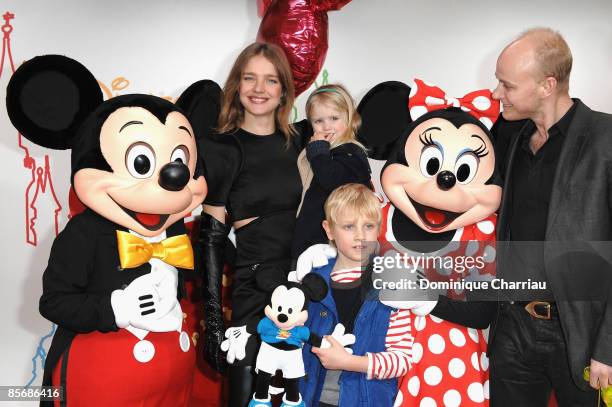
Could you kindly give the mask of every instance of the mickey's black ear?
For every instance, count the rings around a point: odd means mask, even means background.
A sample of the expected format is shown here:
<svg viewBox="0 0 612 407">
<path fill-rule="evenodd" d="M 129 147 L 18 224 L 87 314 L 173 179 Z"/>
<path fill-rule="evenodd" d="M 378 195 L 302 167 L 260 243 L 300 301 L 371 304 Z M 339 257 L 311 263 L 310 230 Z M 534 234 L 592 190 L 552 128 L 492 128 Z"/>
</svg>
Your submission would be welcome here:
<svg viewBox="0 0 612 407">
<path fill-rule="evenodd" d="M 392 81 L 387 81 L 374 86 L 362 99 L 357 108 L 362 118 L 362 125 L 358 133 L 358 140 L 369 149 L 368 154 L 372 159 L 385 160 L 390 156 L 396 141 L 400 137 L 411 122 L 408 107 L 408 100 L 410 92 L 410 87 L 402 82 Z"/>
<path fill-rule="evenodd" d="M 327 296 L 328 289 L 327 284 L 323 278 L 317 274 L 309 273 L 302 279 L 301 283 L 305 292 L 312 301 L 320 301 Z"/>
<path fill-rule="evenodd" d="M 198 138 L 210 135 L 213 130 L 217 127 L 218 119 L 221 107 L 222 90 L 218 84 L 211 80 L 201 80 L 193 84 L 186 89 L 177 100 L 175 104 L 181 108 L 186 114 Z"/>
<path fill-rule="evenodd" d="M 9 117 L 14 126 L 29 140 L 44 147 L 55 149 L 69 149 L 78 128 L 85 118 L 103 102 L 102 92 L 94 76 L 80 63 L 64 56 L 56 55 L 45 55 L 36 57 L 22 64 L 12 76 L 7 87 L 6 105 Z"/>
</svg>

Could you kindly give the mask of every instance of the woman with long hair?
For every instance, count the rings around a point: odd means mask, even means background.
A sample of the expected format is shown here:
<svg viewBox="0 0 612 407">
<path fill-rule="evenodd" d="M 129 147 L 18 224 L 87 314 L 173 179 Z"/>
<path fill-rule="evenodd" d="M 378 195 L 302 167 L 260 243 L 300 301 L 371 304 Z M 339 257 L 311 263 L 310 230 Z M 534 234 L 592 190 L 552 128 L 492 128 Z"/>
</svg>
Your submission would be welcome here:
<svg viewBox="0 0 612 407">
<path fill-rule="evenodd" d="M 217 134 L 211 136 L 201 145 L 209 192 L 204 202 L 200 236 L 205 274 L 205 358 L 220 372 L 223 368 L 225 355 L 221 353 L 220 344 L 225 338 L 224 334 L 220 291 L 224 259 L 223 253 L 226 237 L 233 225 L 236 238 L 235 273 L 233 286 L 231 328 L 232 337 L 241 336 L 247 339 L 244 358 L 240 353 L 229 367 L 229 405 L 245 407 L 252 395 L 253 376 L 252 369 L 259 346 L 257 335 L 249 336 L 245 329 L 248 325 L 251 332 L 262 317 L 268 293 L 278 282 L 285 281 L 291 262 L 291 242 L 302 189 L 300 177 L 296 163 L 300 148 L 300 144 L 289 121 L 294 99 L 294 85 L 289 65 L 282 49 L 274 45 L 262 43 L 253 43 L 244 49 L 237 58 L 225 83 Z M 230 349 L 228 361 L 232 362 L 234 352 Z"/>
</svg>

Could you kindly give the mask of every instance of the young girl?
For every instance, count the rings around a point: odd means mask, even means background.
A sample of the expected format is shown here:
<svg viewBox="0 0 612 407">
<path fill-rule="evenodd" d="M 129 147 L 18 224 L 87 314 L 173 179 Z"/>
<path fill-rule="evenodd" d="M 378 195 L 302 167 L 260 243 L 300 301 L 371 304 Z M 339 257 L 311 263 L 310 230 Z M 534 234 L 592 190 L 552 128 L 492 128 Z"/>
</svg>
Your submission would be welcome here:
<svg viewBox="0 0 612 407">
<path fill-rule="evenodd" d="M 303 251 L 312 245 L 320 243 L 327 243 L 327 238 L 321 225 L 324 218 L 323 206 L 330 193 L 339 186 L 350 183 L 370 184 L 370 170 L 365 149 L 356 139 L 356 133 L 362 121 L 356 110 L 352 99 L 344 87 L 335 83 L 319 87 L 309 96 L 306 106 L 306 115 L 314 130 L 314 134 L 306 148 L 298 158 L 298 166 L 303 186 L 302 201 L 299 208 L 292 249 L 292 257 L 295 261 Z"/>
</svg>

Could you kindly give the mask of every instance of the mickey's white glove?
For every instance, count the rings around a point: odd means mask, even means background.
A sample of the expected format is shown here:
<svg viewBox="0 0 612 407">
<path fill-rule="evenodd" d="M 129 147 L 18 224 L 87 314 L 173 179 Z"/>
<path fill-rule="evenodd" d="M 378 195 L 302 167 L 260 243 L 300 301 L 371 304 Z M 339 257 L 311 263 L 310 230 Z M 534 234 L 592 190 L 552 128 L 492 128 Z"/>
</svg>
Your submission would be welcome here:
<svg viewBox="0 0 612 407">
<path fill-rule="evenodd" d="M 328 244 L 317 244 L 311 246 L 307 249 L 298 257 L 296 270 L 289 273 L 288 280 L 295 282 L 301 282 L 304 276 L 309 273 L 312 269 L 324 266 L 328 264 L 330 258 L 335 258 L 337 254 L 336 249 Z"/>
<path fill-rule="evenodd" d="M 174 331 L 181 332 L 181 330 L 183 319 L 183 313 L 179 303 L 177 302 L 173 309 L 165 315 L 154 319 L 144 318 L 137 319 L 130 322 L 131 326 L 153 332 L 170 332 Z"/>
<path fill-rule="evenodd" d="M 149 261 L 151 265 L 151 273 L 154 280 L 160 298 L 157 311 L 160 319 L 161 318 L 174 310 L 179 303 L 177 298 L 178 276 L 178 270 L 174 267 L 165 263 L 158 259 L 154 258 Z"/>
<path fill-rule="evenodd" d="M 148 273 L 133 280 L 126 288 L 113 291 L 111 295 L 111 304 L 115 317 L 116 325 L 120 328 L 126 328 L 131 322 L 144 320 L 147 319 L 151 320 L 156 319 L 157 305 L 159 302 L 159 296 L 153 276 Z"/>
<path fill-rule="evenodd" d="M 129 325 L 143 330 L 155 332 L 163 332 L 180 331 L 183 319 L 183 313 L 177 298 L 178 271 L 173 267 L 157 259 L 151 259 L 151 272 L 135 279 L 123 290 L 115 290 L 111 295 L 111 303 L 116 319 L 116 323 L 119 328 L 124 328 Z"/>
<path fill-rule="evenodd" d="M 149 262 L 151 265 L 151 275 L 154 280 L 157 291 L 159 295 L 159 301 L 157 305 L 156 315 L 154 320 L 149 319 L 132 321 L 131 325 L 154 332 L 162 332 L 181 331 L 183 319 L 183 313 L 179 302 L 177 298 L 178 274 L 178 270 L 174 267 L 165 263 L 158 259 L 153 258 Z"/>
<path fill-rule="evenodd" d="M 345 349 L 348 353 L 352 354 L 353 350 L 346 346 L 354 344 L 356 339 L 353 334 L 345 334 L 345 328 L 342 323 L 338 323 L 335 327 L 331 335 L 334 339 L 338 341 Z M 331 344 L 324 337 L 321 343 L 321 348 L 323 349 L 331 347 Z"/>
<path fill-rule="evenodd" d="M 221 350 L 227 353 L 226 359 L 229 364 L 233 363 L 235 359 L 241 360 L 244 359 L 246 353 L 245 350 L 248 339 L 251 335 L 247 331 L 245 325 L 240 327 L 232 327 L 227 329 L 225 333 L 226 340 L 221 343 Z"/>
</svg>

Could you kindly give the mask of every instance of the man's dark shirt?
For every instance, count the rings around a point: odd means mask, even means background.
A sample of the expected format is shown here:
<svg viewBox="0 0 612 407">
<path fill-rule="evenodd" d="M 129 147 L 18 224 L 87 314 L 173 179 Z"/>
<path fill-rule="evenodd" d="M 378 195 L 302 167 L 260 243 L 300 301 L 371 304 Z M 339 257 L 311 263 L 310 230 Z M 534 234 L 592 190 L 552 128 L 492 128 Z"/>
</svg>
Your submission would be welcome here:
<svg viewBox="0 0 612 407">
<path fill-rule="evenodd" d="M 523 129 L 512 167 L 512 182 L 510 186 L 510 217 L 509 221 L 510 237 L 511 241 L 541 242 L 545 240 L 548 212 L 553 183 L 559 158 L 568 130 L 578 104 L 574 103 L 562 118 L 548 130 L 549 138 L 535 154 L 531 150 L 529 142 L 537 127 L 531 120 Z M 521 257 L 521 264 L 526 268 L 524 276 L 532 276 L 539 281 L 546 281 L 543 267 L 542 244 L 530 243 L 518 247 L 527 249 Z M 541 293 L 552 299 L 552 293 L 549 289 Z M 513 276 L 517 277 L 515 266 Z"/>
</svg>

